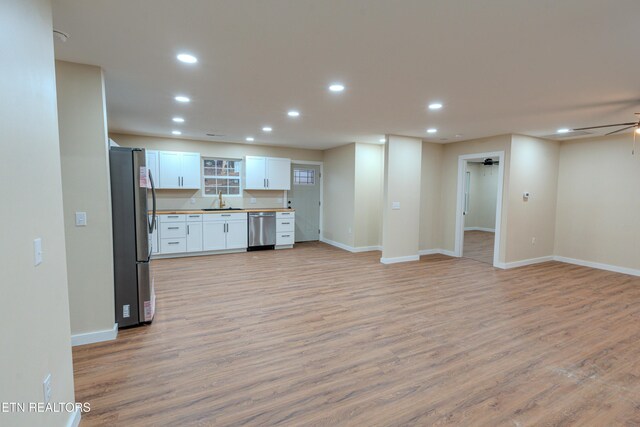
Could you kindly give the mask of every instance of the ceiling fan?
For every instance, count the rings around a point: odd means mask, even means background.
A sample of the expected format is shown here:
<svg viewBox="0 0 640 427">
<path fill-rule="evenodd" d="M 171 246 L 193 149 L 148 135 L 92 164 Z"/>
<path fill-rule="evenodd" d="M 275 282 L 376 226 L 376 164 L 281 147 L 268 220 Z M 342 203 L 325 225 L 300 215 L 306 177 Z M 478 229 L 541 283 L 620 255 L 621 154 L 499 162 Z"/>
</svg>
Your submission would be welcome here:
<svg viewBox="0 0 640 427">
<path fill-rule="evenodd" d="M 597 129 L 613 127 L 617 127 L 624 126 L 623 128 L 610 132 L 606 133 L 605 136 L 614 134 L 625 131 L 632 128 L 635 128 L 634 133 L 634 141 L 633 145 L 632 154 L 635 155 L 636 134 L 640 135 L 640 118 L 638 121 L 634 122 L 604 125 L 579 128 L 572 129 L 576 131 L 593 129 Z M 640 116 L 640 113 L 635 113 L 636 116 Z"/>
<path fill-rule="evenodd" d="M 579 128 L 575 128 L 572 130 L 576 131 L 594 129 L 606 128 L 611 127 L 617 127 L 624 126 L 623 128 L 604 134 L 606 136 L 625 131 L 632 128 L 636 128 L 635 132 L 640 134 L 640 119 L 639 121 L 624 123 L 614 124 L 595 126 Z M 639 117 L 640 113 L 635 113 Z"/>
</svg>

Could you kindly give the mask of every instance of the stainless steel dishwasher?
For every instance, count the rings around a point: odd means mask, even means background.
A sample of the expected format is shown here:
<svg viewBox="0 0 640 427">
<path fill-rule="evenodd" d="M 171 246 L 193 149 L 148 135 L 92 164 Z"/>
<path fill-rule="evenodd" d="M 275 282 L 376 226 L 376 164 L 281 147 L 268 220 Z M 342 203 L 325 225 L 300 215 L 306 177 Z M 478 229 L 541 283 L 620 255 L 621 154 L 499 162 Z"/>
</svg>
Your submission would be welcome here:
<svg viewBox="0 0 640 427">
<path fill-rule="evenodd" d="M 276 241 L 276 216 L 275 212 L 252 212 L 248 214 L 248 242 L 249 250 L 264 249 L 273 249 Z"/>
</svg>

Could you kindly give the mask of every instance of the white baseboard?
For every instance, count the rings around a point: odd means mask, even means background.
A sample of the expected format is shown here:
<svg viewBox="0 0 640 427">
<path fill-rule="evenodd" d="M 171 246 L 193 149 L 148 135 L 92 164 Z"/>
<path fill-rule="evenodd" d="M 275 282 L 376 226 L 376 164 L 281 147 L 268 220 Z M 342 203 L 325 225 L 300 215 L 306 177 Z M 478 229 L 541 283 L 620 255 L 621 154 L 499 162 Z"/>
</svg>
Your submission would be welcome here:
<svg viewBox="0 0 640 427">
<path fill-rule="evenodd" d="M 384 264 L 389 264 L 400 263 L 405 262 L 418 261 L 420 257 L 419 255 L 412 255 L 408 256 L 399 257 L 387 258 L 383 258 L 385 257 L 380 258 L 380 262 Z"/>
<path fill-rule="evenodd" d="M 455 253 L 453 251 L 441 249 L 426 249 L 424 250 L 420 250 L 418 253 L 419 256 L 428 255 L 439 254 L 452 257 L 456 257 Z"/>
<path fill-rule="evenodd" d="M 541 257 L 516 261 L 512 262 L 504 263 L 499 263 L 495 265 L 498 268 L 505 269 L 509 269 L 514 268 L 546 262 L 553 261 L 555 257 L 551 256 L 545 256 Z"/>
<path fill-rule="evenodd" d="M 624 267 L 617 266 L 601 263 L 570 258 L 559 256 L 554 256 L 553 260 L 560 262 L 583 266 L 598 269 L 620 273 L 625 274 L 636 276 L 640 276 L 640 270 Z"/>
<path fill-rule="evenodd" d="M 380 251 L 382 250 L 381 246 L 354 247 L 338 242 L 327 239 L 322 237 L 320 241 L 339 248 L 350 252 L 355 253 L 374 251 Z"/>
<path fill-rule="evenodd" d="M 495 229 L 491 228 L 477 227 L 466 227 L 465 226 L 464 231 L 481 231 L 495 233 Z"/>
<path fill-rule="evenodd" d="M 114 322 L 114 325 L 112 329 L 91 332 L 73 335 L 71 336 L 71 340 L 72 346 L 76 346 L 81 345 L 90 344 L 99 342 L 108 341 L 116 339 L 118 331 L 118 324 Z"/>
<path fill-rule="evenodd" d="M 77 407 L 71 414 L 71 415 L 67 423 L 67 427 L 78 427 L 80 423 L 81 417 L 81 413 L 80 411 Z"/>
</svg>

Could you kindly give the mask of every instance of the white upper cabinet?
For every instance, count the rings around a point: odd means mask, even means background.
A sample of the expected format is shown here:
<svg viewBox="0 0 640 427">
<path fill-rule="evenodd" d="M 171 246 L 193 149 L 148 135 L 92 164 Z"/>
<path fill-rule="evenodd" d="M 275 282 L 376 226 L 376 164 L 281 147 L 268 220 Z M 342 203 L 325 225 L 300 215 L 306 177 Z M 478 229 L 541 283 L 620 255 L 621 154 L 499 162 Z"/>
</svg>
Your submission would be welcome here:
<svg viewBox="0 0 640 427">
<path fill-rule="evenodd" d="M 252 190 L 290 190 L 290 174 L 291 160 L 284 158 L 273 158 L 265 157 L 247 156 L 245 164 L 246 177 L 245 178 L 245 189 Z"/>
<path fill-rule="evenodd" d="M 291 174 L 290 170 L 291 166 L 291 160 L 283 158 L 266 158 L 267 174 L 267 188 L 274 190 L 290 190 Z"/>
<path fill-rule="evenodd" d="M 159 152 L 155 150 L 145 150 L 146 161 L 146 165 L 153 180 L 155 188 L 159 183 L 159 172 L 158 168 L 159 162 Z"/>
<path fill-rule="evenodd" d="M 159 173 L 158 188 L 163 189 L 200 189 L 201 184 L 200 169 L 200 153 L 191 153 L 159 151 Z"/>
</svg>

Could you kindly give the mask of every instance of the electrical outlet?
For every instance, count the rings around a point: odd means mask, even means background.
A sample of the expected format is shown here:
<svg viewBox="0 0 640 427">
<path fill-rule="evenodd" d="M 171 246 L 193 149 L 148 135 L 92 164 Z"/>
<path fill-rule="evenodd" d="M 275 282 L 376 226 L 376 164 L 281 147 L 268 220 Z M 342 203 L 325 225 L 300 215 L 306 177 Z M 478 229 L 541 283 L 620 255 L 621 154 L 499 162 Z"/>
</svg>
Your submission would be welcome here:
<svg viewBox="0 0 640 427">
<path fill-rule="evenodd" d="M 250 200 L 250 204 L 256 204 L 256 198 L 252 197 Z"/>
<path fill-rule="evenodd" d="M 281 198 L 277 198 L 277 203 L 282 203 L 283 201 L 283 199 Z"/>
<path fill-rule="evenodd" d="M 196 202 L 195 198 L 191 198 L 190 201 L 191 204 L 195 204 Z"/>
<path fill-rule="evenodd" d="M 400 203 L 399 201 L 396 201 L 392 202 L 392 209 L 395 210 L 399 210 L 400 208 Z"/>
<path fill-rule="evenodd" d="M 38 266 L 39 265 L 43 262 L 42 245 L 42 240 L 41 238 L 37 238 L 35 239 L 34 240 L 34 266 Z"/>
<path fill-rule="evenodd" d="M 536 237 L 532 237 L 531 243 L 533 244 L 531 245 L 535 245 L 536 243 Z"/>
<path fill-rule="evenodd" d="M 44 403 L 45 405 L 49 403 L 51 399 L 52 393 L 51 374 L 48 374 L 45 378 L 43 382 L 43 387 Z"/>
<path fill-rule="evenodd" d="M 128 305 L 123 305 L 123 317 L 125 318 L 129 318 L 130 316 L 130 305 L 126 304 Z"/>
</svg>

